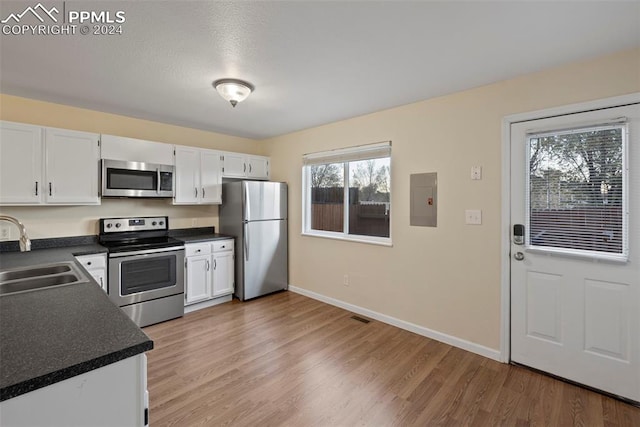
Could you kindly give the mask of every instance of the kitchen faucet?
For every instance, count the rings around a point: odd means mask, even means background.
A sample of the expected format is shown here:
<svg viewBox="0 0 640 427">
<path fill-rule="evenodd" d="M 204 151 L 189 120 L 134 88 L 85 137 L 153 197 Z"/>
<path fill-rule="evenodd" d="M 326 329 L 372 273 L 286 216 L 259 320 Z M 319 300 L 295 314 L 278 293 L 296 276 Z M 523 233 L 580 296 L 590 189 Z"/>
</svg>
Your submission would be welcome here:
<svg viewBox="0 0 640 427">
<path fill-rule="evenodd" d="M 20 232 L 20 236 L 19 243 L 21 252 L 30 251 L 31 249 L 31 242 L 27 234 L 26 229 L 22 223 L 17 219 L 13 217 L 4 215 L 0 215 L 0 221 L 4 220 L 12 223 L 16 225 Z"/>
</svg>

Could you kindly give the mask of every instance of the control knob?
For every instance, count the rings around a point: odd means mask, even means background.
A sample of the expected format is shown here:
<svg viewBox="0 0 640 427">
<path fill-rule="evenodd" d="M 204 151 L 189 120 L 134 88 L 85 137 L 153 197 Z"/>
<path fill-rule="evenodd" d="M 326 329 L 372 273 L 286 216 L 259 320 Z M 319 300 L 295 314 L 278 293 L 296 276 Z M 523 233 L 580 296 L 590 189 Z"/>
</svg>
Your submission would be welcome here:
<svg viewBox="0 0 640 427">
<path fill-rule="evenodd" d="M 155 222 L 154 220 L 152 223 L 152 226 L 156 226 L 157 224 L 156 220 Z"/>
<path fill-rule="evenodd" d="M 121 223 L 117 223 L 115 224 L 116 228 L 120 228 L 121 227 Z"/>
<path fill-rule="evenodd" d="M 111 229 L 113 225 L 112 224 L 112 223 L 108 223 L 107 222 L 106 227 L 110 229 L 110 227 Z"/>
<path fill-rule="evenodd" d="M 164 224 L 164 221 L 160 221 L 159 224 L 161 226 L 165 225 Z"/>
</svg>

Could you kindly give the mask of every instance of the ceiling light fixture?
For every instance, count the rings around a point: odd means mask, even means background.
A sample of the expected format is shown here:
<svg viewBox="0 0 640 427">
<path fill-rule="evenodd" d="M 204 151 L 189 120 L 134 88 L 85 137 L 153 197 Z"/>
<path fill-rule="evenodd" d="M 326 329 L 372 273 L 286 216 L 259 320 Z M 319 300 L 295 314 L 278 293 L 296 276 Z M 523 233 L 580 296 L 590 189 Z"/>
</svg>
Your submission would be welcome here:
<svg viewBox="0 0 640 427">
<path fill-rule="evenodd" d="M 236 106 L 238 102 L 245 100 L 254 89 L 254 86 L 249 83 L 248 82 L 236 79 L 228 79 L 220 79 L 213 82 L 214 87 L 220 95 L 223 98 L 231 103 L 232 107 Z"/>
</svg>

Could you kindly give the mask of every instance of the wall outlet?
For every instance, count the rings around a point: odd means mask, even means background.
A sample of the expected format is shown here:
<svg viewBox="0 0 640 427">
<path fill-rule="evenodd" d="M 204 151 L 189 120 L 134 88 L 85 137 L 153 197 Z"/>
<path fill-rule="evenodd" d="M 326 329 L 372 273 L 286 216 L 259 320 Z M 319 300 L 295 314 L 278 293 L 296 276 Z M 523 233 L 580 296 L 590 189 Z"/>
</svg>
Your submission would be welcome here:
<svg viewBox="0 0 640 427">
<path fill-rule="evenodd" d="M 346 273 L 343 277 L 343 285 L 345 286 L 349 286 L 349 277 Z"/>
<path fill-rule="evenodd" d="M 481 180 L 482 178 L 482 166 L 478 166 L 480 165 L 476 166 L 472 166 L 471 171 L 471 179 L 474 180 Z"/>
<path fill-rule="evenodd" d="M 0 224 L 0 241 L 12 240 L 11 239 L 11 229 L 9 224 Z"/>
<path fill-rule="evenodd" d="M 475 225 L 481 225 L 482 223 L 482 211 L 480 210 L 465 210 L 465 222 L 466 224 Z"/>
</svg>

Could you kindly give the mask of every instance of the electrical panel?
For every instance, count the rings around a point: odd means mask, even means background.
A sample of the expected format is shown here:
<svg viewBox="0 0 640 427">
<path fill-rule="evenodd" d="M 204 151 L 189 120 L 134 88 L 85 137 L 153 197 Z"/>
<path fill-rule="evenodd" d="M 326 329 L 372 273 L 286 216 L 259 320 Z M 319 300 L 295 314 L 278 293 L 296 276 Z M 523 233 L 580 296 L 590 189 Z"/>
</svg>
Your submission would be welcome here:
<svg viewBox="0 0 640 427">
<path fill-rule="evenodd" d="M 437 226 L 437 173 L 433 172 L 432 173 L 410 174 L 410 225 L 415 226 L 429 226 L 433 227 Z"/>
</svg>

